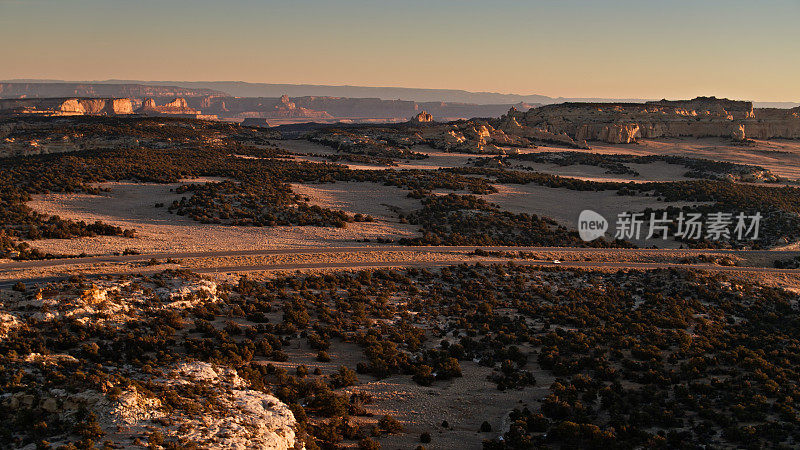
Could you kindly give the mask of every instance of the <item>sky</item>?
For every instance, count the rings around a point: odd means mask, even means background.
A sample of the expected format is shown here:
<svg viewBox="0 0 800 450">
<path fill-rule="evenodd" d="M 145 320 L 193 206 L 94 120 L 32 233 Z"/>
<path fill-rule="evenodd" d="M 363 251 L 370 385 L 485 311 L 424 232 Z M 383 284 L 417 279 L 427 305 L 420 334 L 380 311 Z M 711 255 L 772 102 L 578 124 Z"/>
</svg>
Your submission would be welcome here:
<svg viewBox="0 0 800 450">
<path fill-rule="evenodd" d="M 28 78 L 74 80 L 134 79 L 141 80 L 224 81 L 435 88 L 572 97 L 643 98 L 688 98 L 704 95 L 761 101 L 800 101 L 800 0 L 628 0 L 391 0 L 261 0 L 0 0 L 0 79 Z"/>
</svg>

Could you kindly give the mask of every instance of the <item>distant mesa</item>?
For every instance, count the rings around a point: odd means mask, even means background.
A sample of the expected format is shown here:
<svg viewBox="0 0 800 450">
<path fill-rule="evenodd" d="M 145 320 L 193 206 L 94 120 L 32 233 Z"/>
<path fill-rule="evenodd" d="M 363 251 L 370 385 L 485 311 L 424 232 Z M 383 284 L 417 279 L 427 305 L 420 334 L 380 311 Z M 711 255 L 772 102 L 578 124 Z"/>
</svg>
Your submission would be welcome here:
<svg viewBox="0 0 800 450">
<path fill-rule="evenodd" d="M 189 107 L 187 100 L 179 97 L 160 106 L 156 102 L 153 98 L 147 98 L 142 102 L 142 106 L 135 111 L 139 114 L 151 116 L 167 116 L 178 117 L 201 118 L 217 118 L 215 117 L 206 117 L 202 115 L 201 111 Z"/>
<path fill-rule="evenodd" d="M 132 100 L 125 98 L 25 98 L 23 99 L 0 99 L 0 113 L 7 114 L 29 114 L 51 116 L 90 115 L 126 115 L 134 113 Z"/>
<path fill-rule="evenodd" d="M 198 114 L 201 112 L 189 107 L 186 99 L 178 97 L 160 106 L 156 102 L 153 98 L 146 98 L 143 100 L 141 108 L 136 111 L 142 113 L 180 114 Z"/>
<path fill-rule="evenodd" d="M 271 116 L 274 118 L 310 118 L 329 119 L 333 117 L 325 111 L 318 111 L 303 107 L 299 107 L 286 95 L 282 95 L 279 100 L 279 102 L 272 111 L 268 112 L 265 116 Z"/>
<path fill-rule="evenodd" d="M 295 89 L 286 85 L 286 91 L 275 96 L 253 96 L 232 94 L 206 88 L 169 86 L 158 83 L 151 85 L 122 83 L 16 82 L 0 82 L 0 98 L 18 99 L 51 98 L 130 98 L 134 110 L 140 109 L 149 114 L 193 115 L 195 110 L 205 116 L 234 121 L 242 121 L 248 118 L 276 119 L 284 123 L 311 121 L 331 123 L 340 121 L 354 123 L 405 122 L 423 109 L 441 121 L 446 121 L 476 117 L 495 118 L 501 116 L 513 103 L 483 104 L 436 101 L 423 102 L 408 100 L 390 100 L 363 95 L 373 91 L 367 90 L 358 96 L 294 96 Z M 537 104 L 515 103 L 517 109 L 524 111 Z M 184 99 L 187 106 L 168 107 L 176 99 Z"/>
<path fill-rule="evenodd" d="M 146 98 L 143 102 L 141 109 L 146 110 L 155 110 L 157 106 L 155 100 L 151 98 Z"/>
<path fill-rule="evenodd" d="M 547 105 L 522 112 L 513 109 L 499 119 L 500 127 L 506 132 L 529 138 L 556 141 L 575 146 L 585 146 L 584 141 L 598 141 L 610 143 L 632 143 L 641 138 L 648 139 L 667 137 L 713 137 L 730 138 L 735 140 L 783 138 L 794 139 L 800 138 L 800 108 L 786 109 L 762 108 L 754 110 L 752 102 L 706 97 L 699 97 L 690 100 L 670 101 L 664 100 L 639 103 L 567 103 Z"/>
<path fill-rule="evenodd" d="M 163 116 L 215 120 L 217 116 L 203 114 L 200 110 L 190 107 L 186 99 L 179 97 L 160 105 L 152 98 L 146 98 L 141 101 L 141 106 L 135 107 L 139 103 L 136 99 L 124 98 L 34 98 L 12 99 L 0 99 L 0 114 L 27 114 L 49 116 L 96 115 L 102 116 L 129 115 L 135 114 L 151 116 Z"/>
<path fill-rule="evenodd" d="M 417 124 L 426 123 L 430 123 L 434 121 L 433 116 L 429 113 L 423 110 L 412 118 L 409 122 L 412 123 Z"/>
<path fill-rule="evenodd" d="M 512 107 L 517 110 L 522 111 L 526 111 L 532 108 L 538 107 L 543 105 L 539 104 L 532 104 L 524 102 L 515 103 Z"/>
<path fill-rule="evenodd" d="M 0 83 L 0 98 L 0 110 L 1 115 L 26 114 L 50 116 L 91 115 L 140 115 L 233 121 L 260 127 L 275 125 L 307 122 L 328 123 L 382 123 L 437 124 L 444 124 L 457 120 L 478 118 L 482 125 L 491 125 L 494 130 L 484 143 L 476 141 L 479 152 L 491 145 L 523 146 L 533 142 L 546 142 L 580 148 L 588 148 L 587 142 L 632 143 L 640 139 L 683 137 L 718 137 L 736 140 L 781 138 L 800 139 L 800 106 L 791 109 L 755 108 L 752 102 L 706 97 L 675 101 L 662 100 L 642 102 L 569 102 L 542 106 L 523 102 L 508 104 L 479 104 L 390 100 L 371 98 L 321 97 L 316 96 L 294 97 L 284 94 L 278 97 L 234 97 L 215 91 L 164 86 L 51 83 Z M 471 130 L 450 130 L 456 135 L 442 138 L 447 146 L 465 146 L 459 133 L 469 135 Z M 107 92 L 116 93 L 130 92 L 130 96 L 98 96 Z M 85 95 L 45 96 L 67 92 Z"/>
<path fill-rule="evenodd" d="M 155 97 L 175 97 L 228 96 L 225 92 L 202 88 L 187 88 L 175 86 L 161 86 L 125 83 L 81 83 L 59 82 L 0 82 L 0 98 L 66 98 L 70 97 L 87 98 L 132 98 Z"/>
<path fill-rule="evenodd" d="M 482 154 L 502 154 L 542 144 L 589 149 L 589 142 L 596 141 L 618 144 L 633 143 L 640 139 L 713 137 L 742 142 L 747 139 L 768 139 L 777 138 L 800 139 L 800 109 L 754 109 L 751 102 L 705 97 L 699 97 L 691 100 L 671 101 L 664 100 L 640 103 L 567 103 L 544 106 L 521 111 L 512 105 L 501 118 L 476 118 L 436 123 L 427 111 L 418 112 L 408 123 L 417 124 L 417 128 L 398 139 L 398 127 L 363 128 L 358 131 L 332 129 L 320 132 L 314 139 L 336 148 L 352 145 L 359 139 L 358 145 L 375 145 L 381 142 L 404 146 L 425 145 L 443 151 Z"/>
<path fill-rule="evenodd" d="M 236 98 L 228 97 L 211 99 L 211 106 L 203 111 L 236 120 L 261 119 L 277 119 L 293 121 L 311 121 L 315 120 L 324 121 L 330 121 L 335 118 L 328 112 L 301 106 L 284 94 L 279 98 Z"/>
<path fill-rule="evenodd" d="M 295 103 L 291 102 L 290 98 L 285 94 L 280 97 L 280 104 L 289 109 L 295 109 L 296 107 Z"/>
</svg>

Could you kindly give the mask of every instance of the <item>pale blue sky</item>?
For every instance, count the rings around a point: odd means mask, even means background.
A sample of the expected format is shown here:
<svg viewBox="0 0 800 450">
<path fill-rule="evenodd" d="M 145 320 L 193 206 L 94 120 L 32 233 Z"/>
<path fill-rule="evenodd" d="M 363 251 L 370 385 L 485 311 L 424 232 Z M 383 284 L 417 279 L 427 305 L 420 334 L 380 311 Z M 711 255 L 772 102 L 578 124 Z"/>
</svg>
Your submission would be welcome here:
<svg viewBox="0 0 800 450">
<path fill-rule="evenodd" d="M 256 82 L 335 84 L 445 88 L 576 97 L 608 97 L 685 98 L 701 94 L 766 101 L 800 101 L 800 0 L 593 1 L 585 0 L 510 1 L 434 0 L 375 1 L 355 0 L 325 1 L 185 0 L 0 0 L 0 78 L 203 80 L 238 80 Z"/>
</svg>

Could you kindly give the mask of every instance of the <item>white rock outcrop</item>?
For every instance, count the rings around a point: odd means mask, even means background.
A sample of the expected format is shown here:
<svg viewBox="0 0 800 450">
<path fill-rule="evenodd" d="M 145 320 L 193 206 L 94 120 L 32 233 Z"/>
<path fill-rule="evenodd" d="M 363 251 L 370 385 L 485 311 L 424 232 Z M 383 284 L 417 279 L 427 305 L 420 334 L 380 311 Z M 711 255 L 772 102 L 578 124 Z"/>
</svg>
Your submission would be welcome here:
<svg viewBox="0 0 800 450">
<path fill-rule="evenodd" d="M 247 383 L 240 378 L 235 370 L 202 362 L 180 364 L 170 375 L 176 378 L 170 382 L 179 383 L 206 383 L 219 388 L 220 395 L 216 400 L 223 405 L 227 413 L 221 416 L 210 415 L 202 418 L 182 422 L 182 437 L 204 446 L 225 449 L 250 449 L 255 448 L 287 450 L 295 447 L 295 418 L 289 407 L 275 397 L 260 391 L 249 389 Z"/>
</svg>

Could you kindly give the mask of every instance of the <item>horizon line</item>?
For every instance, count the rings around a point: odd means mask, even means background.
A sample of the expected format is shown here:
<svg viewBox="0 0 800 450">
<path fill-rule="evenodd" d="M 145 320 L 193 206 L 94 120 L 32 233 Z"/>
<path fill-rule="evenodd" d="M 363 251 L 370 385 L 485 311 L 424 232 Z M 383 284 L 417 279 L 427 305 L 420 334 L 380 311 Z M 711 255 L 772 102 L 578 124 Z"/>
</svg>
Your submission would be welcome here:
<svg viewBox="0 0 800 450">
<path fill-rule="evenodd" d="M 749 101 L 755 103 L 775 103 L 800 104 L 800 100 L 761 100 L 741 98 L 718 97 L 714 95 L 701 95 L 677 97 L 620 97 L 576 96 L 572 97 L 560 95 L 555 97 L 546 94 L 532 93 L 523 94 L 510 92 L 482 91 L 473 91 L 465 89 L 398 86 L 379 86 L 348 84 L 289 83 L 256 81 L 228 80 L 148 80 L 115 78 L 87 80 L 73 80 L 42 78 L 10 78 L 1 80 L 0 83 L 60 83 L 111 84 L 115 82 L 119 84 L 140 84 L 145 86 L 149 83 L 173 83 L 175 87 L 180 87 L 178 83 L 234 83 L 254 85 L 290 86 L 299 87 L 305 86 L 314 87 L 384 89 L 394 89 L 428 91 L 441 91 L 476 94 L 523 97 L 535 96 L 548 98 L 554 100 L 582 100 L 586 101 L 599 100 L 610 100 L 642 102 L 664 100 L 689 100 L 700 97 L 713 97 L 721 99 L 740 101 Z"/>
</svg>

